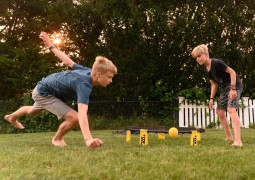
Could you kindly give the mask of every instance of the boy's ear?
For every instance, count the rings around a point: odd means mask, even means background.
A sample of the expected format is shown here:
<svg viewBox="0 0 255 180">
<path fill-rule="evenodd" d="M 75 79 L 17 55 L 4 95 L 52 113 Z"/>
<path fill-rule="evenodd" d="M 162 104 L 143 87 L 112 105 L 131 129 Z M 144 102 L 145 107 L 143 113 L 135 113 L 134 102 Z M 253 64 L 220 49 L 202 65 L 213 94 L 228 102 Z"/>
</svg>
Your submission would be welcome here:
<svg viewBox="0 0 255 180">
<path fill-rule="evenodd" d="M 97 78 L 101 76 L 101 72 L 97 71 L 98 72 L 95 72 L 94 76 Z"/>
</svg>

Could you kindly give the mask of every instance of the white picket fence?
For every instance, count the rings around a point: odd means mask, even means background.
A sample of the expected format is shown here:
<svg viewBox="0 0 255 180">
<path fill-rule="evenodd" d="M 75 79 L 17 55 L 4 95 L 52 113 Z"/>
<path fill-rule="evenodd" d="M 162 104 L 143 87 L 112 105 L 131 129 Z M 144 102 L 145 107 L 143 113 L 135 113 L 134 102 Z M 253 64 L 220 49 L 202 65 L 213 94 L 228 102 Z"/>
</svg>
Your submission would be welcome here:
<svg viewBox="0 0 255 180">
<path fill-rule="evenodd" d="M 179 97 L 180 110 L 179 111 L 179 127 L 188 127 L 205 128 L 211 123 L 213 122 L 217 124 L 219 121 L 216 112 L 217 102 L 214 102 L 214 106 L 212 111 L 209 110 L 208 105 L 198 105 L 187 103 L 189 102 L 182 97 Z M 249 125 L 254 125 L 255 121 L 255 100 L 251 100 L 247 97 L 242 97 L 239 104 L 240 104 L 238 111 L 238 114 L 240 118 L 241 127 L 244 128 L 249 128 Z M 231 119 L 228 113 L 226 113 L 227 117 L 229 123 L 231 123 Z M 221 126 L 218 127 L 221 128 Z"/>
</svg>

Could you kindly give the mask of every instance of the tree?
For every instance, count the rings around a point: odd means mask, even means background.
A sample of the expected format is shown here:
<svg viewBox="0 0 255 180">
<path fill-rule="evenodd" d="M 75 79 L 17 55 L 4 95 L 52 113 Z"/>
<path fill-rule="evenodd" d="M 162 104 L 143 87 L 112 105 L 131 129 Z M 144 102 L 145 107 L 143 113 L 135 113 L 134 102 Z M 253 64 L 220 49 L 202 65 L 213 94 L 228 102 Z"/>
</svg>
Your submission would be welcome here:
<svg viewBox="0 0 255 180">
<path fill-rule="evenodd" d="M 242 78 L 244 82 L 244 95 L 249 96 L 253 95 L 254 85 L 253 77 L 255 73 L 253 59 L 255 55 L 254 48 L 255 2 L 251 0 L 242 1 L 222 1 L 218 0 L 200 1 L 191 0 L 185 1 L 161 1 L 149 0 L 145 1 L 133 0 L 78 0 L 74 1 L 70 0 L 65 1 L 59 0 L 52 1 L 36 0 L 12 0 L 4 2 L 0 9 L 2 14 L 0 20 L 2 27 L 0 37 L 1 41 L 0 48 L 1 53 L 0 58 L 2 78 L 0 82 L 4 87 L 0 92 L 4 97 L 10 97 L 15 94 L 19 95 L 31 88 L 31 84 L 35 84 L 42 76 L 63 69 L 55 65 L 56 59 L 50 54 L 44 54 L 40 53 L 42 44 L 38 38 L 39 31 L 44 30 L 50 33 L 61 32 L 66 39 L 66 44 L 61 49 L 68 53 L 75 61 L 90 67 L 97 55 L 104 55 L 113 61 L 118 66 L 118 74 L 114 79 L 114 83 L 108 88 L 104 90 L 95 88 L 92 95 L 92 100 L 113 99 L 137 100 L 141 97 L 148 100 L 157 100 L 161 98 L 156 94 L 158 81 L 165 87 L 163 93 L 171 92 L 173 96 L 186 89 L 194 88 L 209 88 L 209 83 L 204 77 L 203 68 L 199 67 L 190 54 L 193 48 L 198 45 L 204 43 L 209 45 L 211 57 L 220 58 L 227 62 Z"/>
<path fill-rule="evenodd" d="M 30 90 L 35 86 L 37 81 L 45 75 L 56 70 L 55 61 L 52 55 L 42 54 L 41 50 L 43 46 L 39 37 L 40 31 L 44 30 L 46 31 L 51 30 L 50 32 L 57 30 L 61 27 L 62 22 L 55 20 L 54 13 L 56 15 L 52 1 L 36 0 L 5 0 L 1 6 L 0 12 L 1 14 L 0 22 L 1 26 L 0 32 L 0 62 L 2 66 L 0 68 L 0 74 L 1 78 L 0 83 L 1 87 L 0 94 L 2 98 L 12 98 L 18 96 L 22 96 L 22 94 Z"/>
</svg>

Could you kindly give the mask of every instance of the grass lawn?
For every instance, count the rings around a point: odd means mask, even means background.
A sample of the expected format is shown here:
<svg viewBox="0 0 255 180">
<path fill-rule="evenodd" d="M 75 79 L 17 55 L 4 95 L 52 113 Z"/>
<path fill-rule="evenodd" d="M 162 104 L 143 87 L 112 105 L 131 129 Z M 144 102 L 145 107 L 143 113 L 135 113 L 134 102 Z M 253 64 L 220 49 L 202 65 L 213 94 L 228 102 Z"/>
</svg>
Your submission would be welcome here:
<svg viewBox="0 0 255 180">
<path fill-rule="evenodd" d="M 93 137 L 99 137 L 105 142 L 104 146 L 94 149 L 86 148 L 80 131 L 73 131 L 68 134 L 65 139 L 68 146 L 63 148 L 55 147 L 51 146 L 51 139 L 54 134 L 53 132 L 48 133 L 8 134 L 0 134 L 0 179 L 38 179 L 125 179 L 207 179 L 255 179 L 255 129 L 246 129 L 242 130 L 242 139 L 245 147 L 239 148 L 230 147 L 230 143 L 224 141 L 224 135 L 223 130 L 208 129 L 202 135 L 202 140 L 198 143 L 198 147 L 190 146 L 190 139 L 189 134 L 180 135 L 174 139 L 166 135 L 166 140 L 161 140 L 157 139 L 157 134 L 149 134 L 149 144 L 146 146 L 139 145 L 139 135 L 132 135 L 130 144 L 125 142 L 125 135 L 113 134 L 111 130 L 101 131 L 92 131 Z"/>
</svg>

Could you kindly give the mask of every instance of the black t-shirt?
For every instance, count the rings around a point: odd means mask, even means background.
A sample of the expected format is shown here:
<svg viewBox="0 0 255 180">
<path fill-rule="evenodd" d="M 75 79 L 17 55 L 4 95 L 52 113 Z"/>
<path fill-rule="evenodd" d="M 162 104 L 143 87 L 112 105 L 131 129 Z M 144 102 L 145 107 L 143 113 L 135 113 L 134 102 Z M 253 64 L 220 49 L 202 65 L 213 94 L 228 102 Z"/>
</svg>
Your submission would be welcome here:
<svg viewBox="0 0 255 180">
<path fill-rule="evenodd" d="M 226 89 L 226 90 L 230 88 L 231 78 L 230 79 L 230 74 L 226 72 L 226 70 L 228 66 L 224 61 L 217 59 L 211 59 L 211 68 L 209 72 L 208 71 L 205 66 L 205 73 L 207 77 L 211 80 L 215 81 L 222 89 Z M 237 74 L 236 77 L 236 89 L 240 90 L 242 89 L 242 85 L 241 80 Z"/>
</svg>

